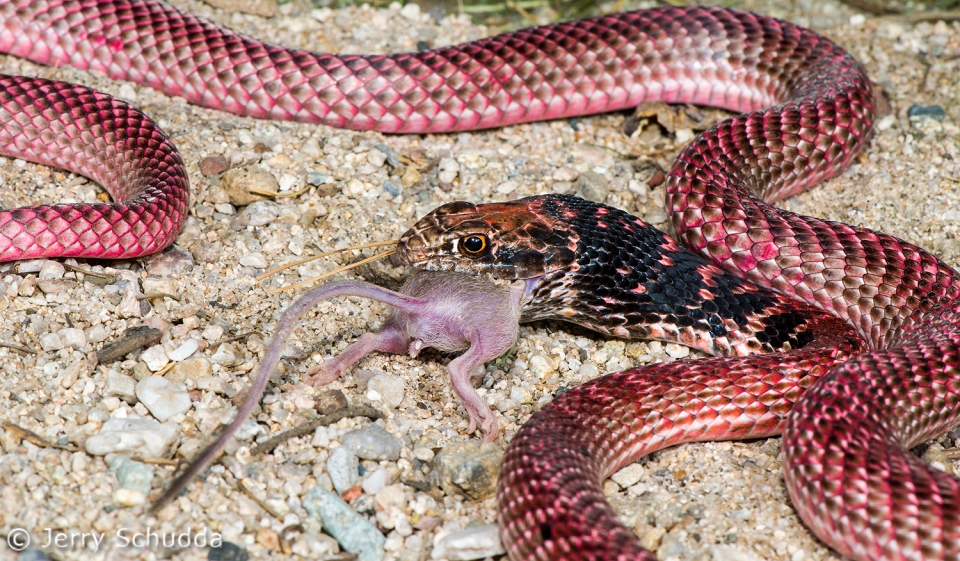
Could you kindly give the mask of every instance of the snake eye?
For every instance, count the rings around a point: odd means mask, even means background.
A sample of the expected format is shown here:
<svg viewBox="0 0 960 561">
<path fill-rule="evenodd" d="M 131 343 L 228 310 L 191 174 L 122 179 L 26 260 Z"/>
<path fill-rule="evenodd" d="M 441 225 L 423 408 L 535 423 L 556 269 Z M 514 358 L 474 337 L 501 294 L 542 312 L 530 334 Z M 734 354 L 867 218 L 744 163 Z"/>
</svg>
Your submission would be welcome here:
<svg viewBox="0 0 960 561">
<path fill-rule="evenodd" d="M 459 245 L 463 254 L 470 257 L 475 257 L 480 255 L 488 248 L 488 241 L 486 236 L 474 234 L 461 238 Z"/>
</svg>

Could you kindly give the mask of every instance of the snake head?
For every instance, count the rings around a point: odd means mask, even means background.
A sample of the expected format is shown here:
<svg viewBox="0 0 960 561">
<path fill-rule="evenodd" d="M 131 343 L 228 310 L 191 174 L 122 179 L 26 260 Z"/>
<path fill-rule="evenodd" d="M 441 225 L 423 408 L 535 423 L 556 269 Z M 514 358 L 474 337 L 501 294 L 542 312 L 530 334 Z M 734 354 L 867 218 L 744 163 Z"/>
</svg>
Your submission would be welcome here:
<svg viewBox="0 0 960 561">
<path fill-rule="evenodd" d="M 532 279 L 569 267 L 575 263 L 578 236 L 572 229 L 562 226 L 563 218 L 544 211 L 542 207 L 543 197 L 533 197 L 510 202 L 482 204 L 455 202 L 440 206 L 421 219 L 400 238 L 396 252 L 404 263 L 417 268 L 432 271 L 447 271 L 489 276 L 495 279 L 508 281 Z"/>
</svg>

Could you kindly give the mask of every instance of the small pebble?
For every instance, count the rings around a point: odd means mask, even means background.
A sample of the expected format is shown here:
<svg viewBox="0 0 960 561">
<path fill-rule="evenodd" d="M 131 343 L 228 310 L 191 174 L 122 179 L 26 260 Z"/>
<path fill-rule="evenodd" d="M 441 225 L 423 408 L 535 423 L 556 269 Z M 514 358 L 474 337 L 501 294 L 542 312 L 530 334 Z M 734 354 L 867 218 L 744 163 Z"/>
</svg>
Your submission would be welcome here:
<svg viewBox="0 0 960 561">
<path fill-rule="evenodd" d="M 39 337 L 40 347 L 47 352 L 56 351 L 63 348 L 63 344 L 58 333 L 47 333 Z"/>
<path fill-rule="evenodd" d="M 946 116 L 946 112 L 944 108 L 938 105 L 923 106 L 915 104 L 908 108 L 907 112 L 908 118 L 914 119 L 912 118 L 926 117 L 938 121 L 942 121 Z"/>
<path fill-rule="evenodd" d="M 377 393 L 382 403 L 391 408 L 397 408 L 403 400 L 404 394 L 404 382 L 402 378 L 383 374 L 379 374 L 370 379 L 367 386 L 367 392 L 373 391 Z M 368 398 L 372 399 L 368 392 Z"/>
<path fill-rule="evenodd" d="M 308 185 L 318 186 L 327 183 L 330 178 L 331 177 L 327 174 L 312 171 L 306 173 L 306 181 Z"/>
<path fill-rule="evenodd" d="M 348 489 L 356 485 L 360 482 L 358 457 L 345 446 L 340 446 L 332 451 L 326 462 L 326 469 L 337 493 L 342 494 Z"/>
<path fill-rule="evenodd" d="M 185 385 L 179 382 L 173 382 L 161 376 L 150 376 L 137 383 L 136 390 L 137 397 L 156 419 L 163 422 L 177 415 L 184 413 L 191 408 L 191 399 Z"/>
<path fill-rule="evenodd" d="M 385 539 L 378 529 L 350 508 L 339 496 L 320 487 L 313 487 L 303 499 L 302 506 L 310 515 L 322 522 L 324 531 L 333 536 L 344 550 L 358 555 L 360 561 L 379 561 L 383 558 Z"/>
<path fill-rule="evenodd" d="M 195 353 L 199 348 L 200 341 L 196 339 L 189 338 L 175 349 L 167 353 L 169 359 L 175 362 L 180 362 L 185 360 Z"/>
<path fill-rule="evenodd" d="M 391 477 L 389 471 L 383 468 L 379 468 L 368 475 L 363 479 L 361 485 L 364 492 L 370 495 L 374 495 L 391 483 Z"/>
<path fill-rule="evenodd" d="M 309 138 L 300 145 L 299 153 L 310 158 L 319 158 L 322 154 L 322 150 L 319 141 L 315 138 Z"/>
<path fill-rule="evenodd" d="M 203 391 L 211 391 L 218 394 L 225 394 L 230 393 L 226 381 L 219 377 L 215 376 L 206 376 L 195 379 L 197 389 Z"/>
<path fill-rule="evenodd" d="M 265 256 L 262 253 L 256 252 L 242 255 L 239 260 L 240 265 L 262 269 L 267 268 L 269 264 Z"/>
<path fill-rule="evenodd" d="M 152 419 L 122 418 L 110 418 L 101 427 L 99 432 L 85 440 L 84 447 L 90 455 L 101 456 L 112 453 L 124 454 L 134 457 L 164 457 L 172 444 L 178 436 L 179 427 L 173 424 L 164 424 Z"/>
<path fill-rule="evenodd" d="M 145 498 L 150 492 L 151 484 L 154 474 L 151 468 L 146 464 L 133 460 L 122 455 L 115 455 L 110 464 L 110 470 L 116 474 L 120 487 L 122 488 L 140 492 Z"/>
<path fill-rule="evenodd" d="M 210 375 L 212 371 L 210 360 L 202 357 L 185 360 L 174 365 L 173 368 L 164 376 L 169 379 L 182 382 L 188 379 L 198 380 Z"/>
<path fill-rule="evenodd" d="M 512 193 L 517 189 L 518 185 L 516 181 L 509 180 L 503 182 L 498 185 L 495 189 L 498 194 L 504 195 L 508 195 Z"/>
<path fill-rule="evenodd" d="M 179 288 L 179 284 L 175 279 L 165 278 L 147 278 L 142 281 L 144 295 L 148 298 L 156 298 L 169 296 L 174 297 L 180 292 Z"/>
<path fill-rule="evenodd" d="M 131 404 L 136 403 L 137 399 L 136 394 L 136 380 L 129 376 L 120 373 L 112 369 L 106 373 L 105 381 L 104 396 L 116 396 Z"/>
<path fill-rule="evenodd" d="M 396 168 L 400 166 L 400 162 L 399 158 L 394 150 L 388 146 L 381 144 L 376 144 L 375 147 L 376 149 L 384 154 L 387 162 L 391 167 Z"/>
<path fill-rule="evenodd" d="M 501 542 L 497 525 L 493 524 L 488 524 L 480 526 L 475 526 L 443 536 L 435 546 L 431 554 L 431 559 L 448 559 L 452 561 L 466 561 L 504 555 L 506 551 Z"/>
<path fill-rule="evenodd" d="M 45 260 L 41 266 L 38 276 L 38 280 L 55 280 L 63 278 L 66 270 L 62 263 L 54 261 L 47 261 Z"/>
<path fill-rule="evenodd" d="M 677 359 L 684 358 L 690 355 L 690 348 L 684 345 L 673 343 L 669 343 L 664 346 L 664 351 L 670 356 Z"/>
<path fill-rule="evenodd" d="M 552 176 L 555 181 L 564 182 L 572 182 L 576 180 L 580 174 L 576 169 L 568 166 L 562 166 L 553 172 Z"/>
<path fill-rule="evenodd" d="M 320 415 L 325 415 L 348 406 L 348 401 L 342 390 L 336 389 L 320 390 L 314 398 L 315 404 L 315 408 Z"/>
<path fill-rule="evenodd" d="M 194 265 L 194 260 L 192 254 L 182 250 L 173 248 L 152 256 L 147 259 L 146 268 L 149 275 L 164 277 L 181 275 L 193 269 Z"/>
<path fill-rule="evenodd" d="M 611 479 L 624 489 L 632 486 L 640 481 L 645 473 L 645 469 L 638 463 L 634 463 L 625 467 L 612 475 Z"/>
<path fill-rule="evenodd" d="M 156 372 L 162 369 L 168 364 L 170 360 L 163 346 L 161 345 L 154 345 L 145 350 L 140 357 L 151 371 Z"/>
<path fill-rule="evenodd" d="M 227 343 L 222 343 L 217 349 L 217 350 L 210 359 L 213 363 L 223 365 L 233 365 L 236 361 L 236 355 L 234 351 L 233 346 Z"/>
<path fill-rule="evenodd" d="M 237 206 L 245 206 L 257 201 L 263 201 L 267 198 L 258 192 L 270 192 L 275 193 L 279 192 L 279 184 L 276 178 L 270 173 L 257 167 L 247 166 L 248 167 L 234 168 L 224 173 L 221 177 L 220 184 L 225 190 L 231 204 Z"/>
<path fill-rule="evenodd" d="M 341 440 L 343 445 L 351 450 L 358 458 L 369 460 L 398 460 L 400 455 L 401 442 L 386 430 L 375 424 L 370 424 L 362 428 L 351 431 L 343 435 Z"/>
<path fill-rule="evenodd" d="M 580 174 L 575 183 L 575 193 L 582 198 L 599 203 L 603 203 L 610 193 L 609 180 L 602 174 L 592 171 L 588 171 Z"/>
<path fill-rule="evenodd" d="M 465 442 L 448 444 L 437 456 L 435 462 L 443 489 L 448 495 L 461 494 L 473 500 L 481 500 L 491 496 L 495 493 L 500 465 L 503 455 L 502 449 L 494 443 L 483 443 L 473 440 Z"/>
<path fill-rule="evenodd" d="M 292 553 L 306 559 L 323 559 L 331 557 L 340 552 L 339 545 L 333 537 L 324 534 L 318 535 L 306 534 L 302 534 L 291 546 Z"/>
<path fill-rule="evenodd" d="M 85 330 L 85 337 L 87 341 L 94 344 L 102 342 L 109 338 L 109 333 L 103 325 L 95 325 Z"/>
<path fill-rule="evenodd" d="M 220 155 L 206 156 L 201 162 L 199 166 L 201 174 L 205 176 L 210 176 L 225 172 L 229 169 L 230 165 L 229 161 L 224 157 Z"/>
</svg>

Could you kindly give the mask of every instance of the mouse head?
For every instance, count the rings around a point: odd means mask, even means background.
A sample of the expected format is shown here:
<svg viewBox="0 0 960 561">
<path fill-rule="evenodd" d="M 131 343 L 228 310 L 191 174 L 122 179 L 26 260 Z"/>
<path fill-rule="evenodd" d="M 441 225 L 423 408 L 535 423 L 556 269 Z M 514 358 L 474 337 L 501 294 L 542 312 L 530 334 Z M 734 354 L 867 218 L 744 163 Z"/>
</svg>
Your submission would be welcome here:
<svg viewBox="0 0 960 561">
<path fill-rule="evenodd" d="M 537 278 L 575 265 L 579 236 L 563 215 L 544 203 L 547 198 L 540 196 L 503 203 L 475 204 L 464 202 L 453 202 L 439 207 L 420 220 L 402 236 L 398 244 L 397 253 L 404 263 L 417 268 L 433 271 L 449 271 L 491 276 L 496 279 L 511 281 Z"/>
</svg>

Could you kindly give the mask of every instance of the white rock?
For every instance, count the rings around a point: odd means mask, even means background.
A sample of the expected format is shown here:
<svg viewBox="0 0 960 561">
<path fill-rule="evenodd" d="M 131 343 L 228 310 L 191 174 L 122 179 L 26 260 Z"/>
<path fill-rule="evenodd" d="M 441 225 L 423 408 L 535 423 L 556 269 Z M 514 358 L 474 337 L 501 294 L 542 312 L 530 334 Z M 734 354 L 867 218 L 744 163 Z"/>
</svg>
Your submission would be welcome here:
<svg viewBox="0 0 960 561">
<path fill-rule="evenodd" d="M 87 341 L 91 343 L 97 343 L 105 341 L 110 336 L 104 325 L 100 324 L 99 325 L 95 325 L 85 330 L 85 336 Z"/>
<path fill-rule="evenodd" d="M 59 350 L 63 348 L 62 341 L 57 333 L 47 333 L 39 337 L 39 341 L 42 349 L 47 352 Z"/>
<path fill-rule="evenodd" d="M 509 180 L 504 182 L 497 186 L 495 190 L 499 194 L 507 195 L 515 191 L 519 184 L 515 181 Z"/>
<path fill-rule="evenodd" d="M 415 20 L 419 19 L 421 12 L 420 6 L 415 3 L 411 2 L 406 4 L 401 8 L 400 12 L 402 16 L 410 20 Z"/>
<path fill-rule="evenodd" d="M 320 145 L 318 140 L 314 138 L 309 138 L 301 144 L 300 153 L 311 158 L 318 158 L 322 154 Z"/>
<path fill-rule="evenodd" d="M 623 488 L 628 488 L 639 482 L 642 478 L 645 472 L 644 468 L 640 465 L 635 463 L 629 465 L 612 475 L 611 479 Z"/>
<path fill-rule="evenodd" d="M 226 365 L 233 364 L 236 360 L 236 356 L 231 345 L 226 343 L 220 345 L 210 360 L 217 364 Z"/>
<path fill-rule="evenodd" d="M 205 376 L 196 379 L 196 388 L 203 391 L 212 391 L 219 394 L 225 394 L 227 390 L 227 385 L 224 379 L 217 376 Z"/>
<path fill-rule="evenodd" d="M 136 396 L 157 420 L 163 422 L 179 414 L 184 413 L 191 408 L 191 400 L 185 385 L 179 382 L 172 382 L 160 376 L 151 376 L 140 381 L 136 387 Z"/>
<path fill-rule="evenodd" d="M 87 339 L 83 330 L 75 328 L 64 328 L 59 331 L 60 339 L 64 347 L 79 349 L 83 349 L 87 344 Z"/>
<path fill-rule="evenodd" d="M 21 274 L 31 273 L 35 273 L 40 271 L 46 261 L 41 259 L 34 259 L 36 260 L 23 261 L 19 262 L 16 267 L 17 272 Z"/>
<path fill-rule="evenodd" d="M 216 324 L 213 324 L 206 328 L 201 332 L 201 336 L 205 339 L 212 342 L 217 341 L 223 338 L 224 332 L 224 328 Z"/>
<path fill-rule="evenodd" d="M 367 163 L 376 168 L 382 167 L 386 161 L 387 157 L 384 153 L 379 150 L 372 150 L 367 153 L 366 159 Z"/>
<path fill-rule="evenodd" d="M 278 183 L 280 191 L 289 191 L 297 184 L 298 180 L 296 176 L 286 173 L 281 175 L 279 179 L 278 178 Z"/>
<path fill-rule="evenodd" d="M 113 496 L 114 501 L 121 506 L 127 507 L 140 506 L 146 504 L 146 495 L 142 492 L 138 490 L 120 488 L 114 491 Z"/>
<path fill-rule="evenodd" d="M 39 280 L 54 280 L 63 278 L 65 272 L 65 268 L 61 263 L 54 261 L 43 261 L 42 265 L 41 265 L 38 277 Z"/>
<path fill-rule="evenodd" d="M 489 525 L 477 526 L 449 534 L 441 539 L 434 548 L 431 555 L 432 559 L 447 559 L 451 561 L 465 561 L 502 555 L 506 552 L 500 541 L 498 528 L 494 523 Z"/>
<path fill-rule="evenodd" d="M 684 358 L 690 355 L 690 348 L 684 345 L 673 343 L 669 343 L 664 346 L 664 349 L 667 354 L 673 358 Z"/>
<path fill-rule="evenodd" d="M 403 399 L 404 395 L 404 381 L 399 377 L 382 374 L 378 374 L 370 379 L 368 383 L 368 398 L 373 399 L 370 395 L 371 391 L 377 393 L 381 401 L 390 408 L 395 408 L 399 406 Z"/>
<path fill-rule="evenodd" d="M 136 394 L 136 381 L 133 377 L 122 374 L 112 369 L 106 373 L 106 384 L 104 390 L 104 396 L 116 396 L 129 403 L 135 403 L 137 399 Z"/>
<path fill-rule="evenodd" d="M 361 487 L 366 494 L 375 495 L 389 484 L 391 480 L 390 474 L 385 468 L 378 468 L 378 469 L 366 476 L 361 483 Z"/>
<path fill-rule="evenodd" d="M 571 182 L 577 179 L 580 174 L 576 169 L 568 166 L 562 166 L 552 173 L 552 176 L 555 181 L 567 182 Z"/>
<path fill-rule="evenodd" d="M 255 253 L 248 253 L 241 256 L 239 261 L 240 265 L 264 269 L 268 266 L 268 261 L 262 253 L 257 252 Z"/>
<path fill-rule="evenodd" d="M 85 442 L 85 449 L 89 454 L 100 456 L 112 453 L 120 453 L 135 457 L 163 457 L 166 453 L 176 437 L 179 427 L 174 423 L 163 424 L 151 419 L 127 418 L 111 418 L 104 423 L 98 433 L 88 438 Z"/>
<path fill-rule="evenodd" d="M 197 339 L 189 338 L 174 350 L 166 354 L 171 361 L 178 362 L 185 360 L 195 353 L 199 348 L 199 342 Z"/>
<path fill-rule="evenodd" d="M 118 283 L 121 295 L 121 301 L 116 310 L 117 314 L 125 318 L 142 317 L 149 308 L 149 306 L 143 307 L 139 298 L 142 294 L 139 285 L 139 276 L 134 272 L 127 270 L 120 270 L 117 274 L 122 280 Z M 144 300 L 143 304 L 148 304 Z"/>
<path fill-rule="evenodd" d="M 140 357 L 147 366 L 152 372 L 157 372 L 166 366 L 171 361 L 162 345 L 154 345 L 143 352 Z"/>
</svg>

